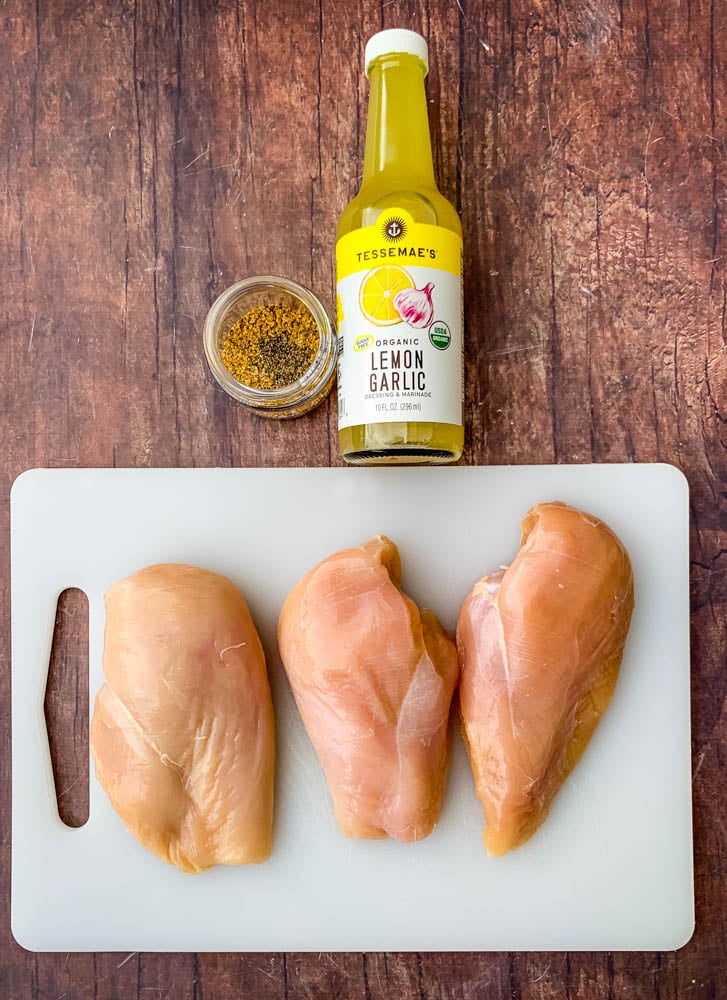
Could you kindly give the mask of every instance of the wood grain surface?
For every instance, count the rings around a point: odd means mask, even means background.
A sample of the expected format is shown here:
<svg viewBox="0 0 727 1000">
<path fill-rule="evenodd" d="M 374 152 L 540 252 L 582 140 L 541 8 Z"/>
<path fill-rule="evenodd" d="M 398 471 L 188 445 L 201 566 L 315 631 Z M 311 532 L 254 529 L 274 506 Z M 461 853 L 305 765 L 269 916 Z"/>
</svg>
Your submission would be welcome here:
<svg viewBox="0 0 727 1000">
<path fill-rule="evenodd" d="M 0 99 L 3 172 L 0 242 L 3 371 L 0 377 L 2 564 L 0 658 L 0 997 L 4 1000 L 309 998 L 546 1000 L 630 997 L 649 1000 L 719 1000 L 727 996 L 727 804 L 725 800 L 727 602 L 727 288 L 725 281 L 727 152 L 727 4 L 722 0 L 455 0 L 167 2 L 160 0 L 5 0 L 0 6 Z M 249 273 L 278 272 L 307 284 L 333 305 L 335 223 L 360 178 L 366 102 L 362 43 L 381 26 L 413 26 L 431 42 L 430 115 L 439 185 L 461 210 L 465 234 L 468 463 L 666 461 L 686 471 L 692 491 L 693 748 L 697 931 L 689 946 L 671 954 L 336 954 L 292 955 L 27 954 L 13 942 L 9 929 L 10 777 L 8 496 L 13 477 L 31 466 L 258 466 L 338 463 L 333 399 L 308 416 L 285 424 L 255 420 L 215 388 L 202 362 L 201 329 L 209 304 L 230 282 Z M 66 669 L 56 669 L 47 708 L 67 735 L 54 744 L 62 757 L 76 710 L 69 667 L 83 634 L 66 629 Z"/>
</svg>

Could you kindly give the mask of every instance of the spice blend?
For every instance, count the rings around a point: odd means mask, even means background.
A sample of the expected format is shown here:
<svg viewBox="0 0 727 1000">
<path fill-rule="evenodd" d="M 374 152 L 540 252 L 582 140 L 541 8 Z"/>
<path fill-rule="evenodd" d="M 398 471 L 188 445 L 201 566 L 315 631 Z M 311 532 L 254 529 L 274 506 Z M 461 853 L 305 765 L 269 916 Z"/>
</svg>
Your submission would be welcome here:
<svg viewBox="0 0 727 1000">
<path fill-rule="evenodd" d="M 298 380 L 311 366 L 319 349 L 320 337 L 316 320 L 307 309 L 279 303 L 254 307 L 246 313 L 234 324 L 225 337 L 221 351 L 222 362 L 231 375 L 240 382 L 254 389 L 267 390 L 281 389 Z"/>
</svg>

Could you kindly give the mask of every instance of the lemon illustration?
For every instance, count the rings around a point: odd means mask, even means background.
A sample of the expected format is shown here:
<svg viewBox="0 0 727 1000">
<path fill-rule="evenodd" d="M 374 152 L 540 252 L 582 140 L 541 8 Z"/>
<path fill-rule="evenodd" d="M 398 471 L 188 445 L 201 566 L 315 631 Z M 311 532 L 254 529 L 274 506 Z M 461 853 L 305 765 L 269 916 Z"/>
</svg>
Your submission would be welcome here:
<svg viewBox="0 0 727 1000">
<path fill-rule="evenodd" d="M 383 265 L 369 271 L 361 282 L 359 297 L 359 306 L 366 319 L 378 326 L 388 326 L 401 322 L 401 317 L 394 307 L 393 300 L 396 294 L 402 290 L 416 287 L 414 282 L 406 270 L 396 265 Z"/>
<path fill-rule="evenodd" d="M 337 326 L 339 330 L 344 320 L 344 313 L 342 299 L 340 294 L 337 294 L 336 299 L 336 312 Z"/>
</svg>

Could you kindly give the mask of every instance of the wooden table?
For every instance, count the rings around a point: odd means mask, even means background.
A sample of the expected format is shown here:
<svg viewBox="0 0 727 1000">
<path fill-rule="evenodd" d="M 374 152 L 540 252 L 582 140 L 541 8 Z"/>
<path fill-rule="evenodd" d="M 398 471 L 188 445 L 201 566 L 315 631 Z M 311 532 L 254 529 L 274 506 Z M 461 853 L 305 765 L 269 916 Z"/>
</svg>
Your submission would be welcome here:
<svg viewBox="0 0 727 1000">
<path fill-rule="evenodd" d="M 5 369 L 0 388 L 2 427 L 3 622 L 8 620 L 8 494 L 13 477 L 30 466 L 322 465 L 338 463 L 334 399 L 301 420 L 283 424 L 253 419 L 215 388 L 202 362 L 201 329 L 208 305 L 230 282 L 248 273 L 278 272 L 310 285 L 330 308 L 334 290 L 333 242 L 337 217 L 356 189 L 362 160 L 366 96 L 362 59 L 364 39 L 383 26 L 411 26 L 430 40 L 429 96 L 436 168 L 441 188 L 459 206 L 465 231 L 468 463 L 666 461 L 685 470 L 691 485 L 694 763 L 697 930 L 691 943 L 677 954 L 31 955 L 14 944 L 9 931 L 9 640 L 2 629 L 0 697 L 1 844 L 0 995 L 4 1000 L 310 998 L 528 998 L 721 998 L 726 996 L 727 810 L 724 797 L 727 573 L 727 355 L 726 214 L 727 6 L 723 0 L 586 0 L 480 3 L 470 0 L 177 3 L 7 0 L 0 6 L 3 184 L 0 254 Z M 49 712 L 63 731 L 54 743 L 65 811 L 83 810 L 87 759 L 72 749 L 74 701 L 59 696 L 84 637 L 80 628 L 66 628 L 49 695 Z M 75 737 L 85 739 L 86 719 L 79 718 Z"/>
</svg>

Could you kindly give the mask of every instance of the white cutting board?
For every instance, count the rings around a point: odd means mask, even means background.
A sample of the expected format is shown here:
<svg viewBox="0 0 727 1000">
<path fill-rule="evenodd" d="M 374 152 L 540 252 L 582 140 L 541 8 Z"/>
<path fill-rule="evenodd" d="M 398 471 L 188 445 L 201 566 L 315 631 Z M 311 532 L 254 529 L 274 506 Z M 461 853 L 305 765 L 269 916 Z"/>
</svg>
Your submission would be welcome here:
<svg viewBox="0 0 727 1000">
<path fill-rule="evenodd" d="M 12 693 L 13 731 L 12 932 L 21 945 L 34 950 L 216 951 L 343 950 L 668 950 L 686 943 L 693 930 L 688 611 L 688 491 L 683 476 L 668 465 L 422 469 L 34 470 L 19 477 L 12 490 Z M 478 576 L 511 560 L 518 548 L 520 520 L 532 503 L 559 498 L 602 516 L 622 538 L 634 562 L 637 605 L 615 696 L 579 767 L 565 784 L 544 827 L 528 845 L 502 859 L 488 859 L 481 845 L 482 815 L 458 733 L 441 821 L 429 839 L 415 845 L 345 840 L 338 831 L 321 771 L 297 714 L 277 657 L 274 637 L 277 614 L 286 593 L 309 567 L 335 550 L 385 532 L 400 545 L 406 590 L 452 629 L 462 599 Z M 90 702 L 102 683 L 103 592 L 113 581 L 159 560 L 188 562 L 227 574 L 247 597 L 268 654 L 278 725 L 277 795 L 273 855 L 262 866 L 214 869 L 197 877 L 180 873 L 144 850 L 124 828 L 92 775 L 89 823 L 72 831 L 58 817 L 42 710 L 57 594 L 67 587 L 80 587 L 90 598 Z"/>
</svg>

